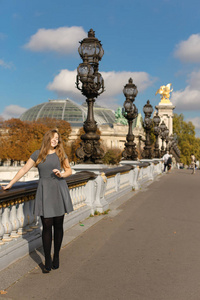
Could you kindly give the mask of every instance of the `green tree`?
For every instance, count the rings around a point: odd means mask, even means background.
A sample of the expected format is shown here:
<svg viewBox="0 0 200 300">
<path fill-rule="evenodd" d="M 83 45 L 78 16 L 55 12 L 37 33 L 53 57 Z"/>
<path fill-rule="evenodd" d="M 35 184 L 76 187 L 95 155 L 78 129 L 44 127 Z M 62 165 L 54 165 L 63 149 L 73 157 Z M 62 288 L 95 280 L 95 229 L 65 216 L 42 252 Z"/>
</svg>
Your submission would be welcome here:
<svg viewBox="0 0 200 300">
<path fill-rule="evenodd" d="M 103 163 L 106 164 L 116 165 L 119 164 L 120 161 L 122 157 L 122 151 L 120 149 L 116 148 L 109 148 L 105 153 L 104 157 L 103 158 Z"/>
<path fill-rule="evenodd" d="M 197 160 L 199 160 L 200 158 L 200 139 L 195 137 L 195 127 L 192 122 L 188 122 L 184 121 L 184 117 L 183 114 L 177 115 L 179 114 L 174 114 L 173 123 L 173 131 L 174 133 L 177 137 L 178 146 L 181 152 L 181 156 L 180 158 L 182 163 L 189 165 L 191 161 L 190 157 L 192 153 L 194 154 Z"/>
</svg>

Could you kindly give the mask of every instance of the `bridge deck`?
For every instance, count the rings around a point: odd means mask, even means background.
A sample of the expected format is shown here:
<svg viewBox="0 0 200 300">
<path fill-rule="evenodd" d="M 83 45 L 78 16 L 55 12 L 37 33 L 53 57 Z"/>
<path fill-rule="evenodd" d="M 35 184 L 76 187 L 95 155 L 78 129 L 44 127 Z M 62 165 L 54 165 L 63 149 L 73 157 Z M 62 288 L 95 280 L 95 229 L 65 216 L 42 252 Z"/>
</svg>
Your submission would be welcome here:
<svg viewBox="0 0 200 300">
<path fill-rule="evenodd" d="M 39 252 L 27 257 L 0 273 L 2 290 L 9 283 L 6 295 L 0 296 L 3 299 L 38 299 L 50 299 L 115 300 L 196 300 L 200 299 L 200 170 L 193 176 L 190 170 L 173 170 L 170 174 L 166 174 L 145 188 L 138 192 L 118 200 L 112 204 L 112 208 L 108 215 L 104 216 L 91 218 L 82 223 L 86 226 L 77 225 L 65 234 L 65 240 L 77 234 L 77 238 L 68 243 L 61 251 L 61 267 L 57 270 L 53 270 L 48 274 L 43 274 L 38 263 L 42 257 Z M 17 271 L 19 280 L 13 284 L 11 279 L 17 276 Z M 90 222 L 95 222 L 86 232 L 85 230 Z M 126 197 L 127 201 L 122 204 Z M 95 223 L 98 218 L 102 219 Z M 80 235 L 80 230 L 84 231 Z"/>
</svg>

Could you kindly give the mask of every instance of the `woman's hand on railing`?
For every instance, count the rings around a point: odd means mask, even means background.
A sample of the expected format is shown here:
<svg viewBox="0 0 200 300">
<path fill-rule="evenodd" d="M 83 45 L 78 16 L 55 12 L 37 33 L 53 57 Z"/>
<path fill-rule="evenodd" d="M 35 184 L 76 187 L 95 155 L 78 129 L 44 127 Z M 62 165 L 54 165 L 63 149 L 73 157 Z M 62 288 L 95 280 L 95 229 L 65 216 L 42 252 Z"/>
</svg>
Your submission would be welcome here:
<svg viewBox="0 0 200 300">
<path fill-rule="evenodd" d="M 10 183 L 5 186 L 1 186 L 2 189 L 5 190 L 10 189 L 12 186 Z"/>
</svg>

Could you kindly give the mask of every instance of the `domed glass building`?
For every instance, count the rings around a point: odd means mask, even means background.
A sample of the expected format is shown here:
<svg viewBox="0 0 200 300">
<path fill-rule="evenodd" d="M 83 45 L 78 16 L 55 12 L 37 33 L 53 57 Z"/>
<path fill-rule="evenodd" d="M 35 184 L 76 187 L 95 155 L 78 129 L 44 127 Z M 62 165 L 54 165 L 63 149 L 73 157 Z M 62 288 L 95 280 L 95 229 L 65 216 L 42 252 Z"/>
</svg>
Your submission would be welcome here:
<svg viewBox="0 0 200 300">
<path fill-rule="evenodd" d="M 82 126 L 87 117 L 87 111 L 88 111 L 86 102 L 80 105 L 73 101 L 68 98 L 64 100 L 49 100 L 49 101 L 35 106 L 29 109 L 23 113 L 19 118 L 23 121 L 33 121 L 37 120 L 41 118 L 53 118 L 57 119 L 64 120 L 70 123 L 72 130 L 69 139 L 69 143 L 73 142 L 77 138 L 79 130 Z M 101 140 L 105 147 L 110 148 L 114 148 L 116 147 L 122 149 L 124 148 L 124 144 L 128 130 L 128 125 L 120 123 L 116 115 L 115 117 L 115 112 L 110 109 L 99 106 L 95 103 L 94 106 L 94 118 L 98 125 L 98 127 L 101 132 Z M 141 114 L 138 114 L 138 117 L 134 120 L 133 125 L 133 132 L 136 137 L 142 136 L 144 139 L 144 131 L 142 127 L 142 119 Z M 135 142 L 138 143 L 139 140 L 135 138 Z M 120 112 L 121 115 L 121 108 L 117 108 Z"/>
<path fill-rule="evenodd" d="M 20 120 L 25 121 L 34 121 L 39 119 L 48 117 L 49 118 L 61 119 L 69 122 L 71 126 L 76 127 L 82 127 L 83 123 L 86 119 L 87 115 L 87 104 L 80 105 L 71 100 L 67 98 L 66 100 L 48 100 L 50 101 L 35 106 L 31 108 L 26 111 L 20 116 Z M 94 105 L 94 118 L 98 125 L 109 124 L 111 127 L 115 121 L 115 112 L 110 109 L 101 107 L 97 105 Z"/>
</svg>

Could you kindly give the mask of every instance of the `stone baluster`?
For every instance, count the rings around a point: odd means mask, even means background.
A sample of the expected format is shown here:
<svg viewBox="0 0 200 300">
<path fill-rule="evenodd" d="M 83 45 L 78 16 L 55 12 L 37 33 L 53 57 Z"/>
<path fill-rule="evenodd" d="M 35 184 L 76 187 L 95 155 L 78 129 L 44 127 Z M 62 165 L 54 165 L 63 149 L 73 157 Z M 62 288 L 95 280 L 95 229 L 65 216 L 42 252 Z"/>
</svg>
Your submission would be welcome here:
<svg viewBox="0 0 200 300">
<path fill-rule="evenodd" d="M 75 190 L 76 206 L 77 210 L 79 207 L 80 202 L 80 198 L 79 195 L 80 197 L 79 192 L 79 187 L 76 187 Z"/>
<path fill-rule="evenodd" d="M 81 202 L 82 200 L 82 206 L 86 205 L 85 202 L 86 198 L 85 189 L 85 185 L 81 187 L 81 193 L 82 197 Z"/>
<path fill-rule="evenodd" d="M 3 245 L 4 243 L 2 239 L 5 232 L 5 231 L 2 221 L 2 213 L 3 209 L 1 204 L 0 207 L 0 245 Z"/>
<path fill-rule="evenodd" d="M 130 185 L 131 185 L 133 190 L 137 190 L 139 189 L 138 180 L 138 175 L 139 171 L 137 167 L 133 169 L 129 172 L 130 177 L 129 178 Z"/>
<path fill-rule="evenodd" d="M 73 192 L 72 190 L 73 194 L 73 201 L 75 209 L 77 209 L 77 201 L 76 188 L 73 188 Z"/>
<path fill-rule="evenodd" d="M 10 208 L 8 203 L 4 203 L 3 206 L 3 210 L 2 221 L 5 231 L 3 237 L 3 242 L 9 242 L 13 239 L 12 238 L 10 235 L 12 231 L 12 224 L 10 220 Z"/>
<path fill-rule="evenodd" d="M 20 224 L 19 225 L 19 221 L 17 217 L 17 206 L 16 208 L 17 201 L 11 201 L 10 203 L 11 207 L 10 212 L 10 221 L 12 224 L 12 231 L 10 236 L 13 238 L 18 238 L 19 236 L 17 232 L 19 228 Z"/>
<path fill-rule="evenodd" d="M 86 185 L 85 188 L 85 193 L 87 196 L 85 202 L 85 204 L 89 206 L 91 209 L 91 214 L 94 214 L 95 210 L 96 210 L 95 203 L 96 192 L 97 184 L 94 180 L 89 180 Z"/>
<path fill-rule="evenodd" d="M 17 212 L 17 217 L 19 221 L 20 225 L 18 230 L 18 234 L 21 235 L 23 235 L 27 233 L 27 230 L 26 232 L 25 227 L 27 223 L 27 221 L 25 217 L 24 210 L 24 202 L 23 204 L 22 200 L 20 200 L 18 201 L 19 205 Z"/>
<path fill-rule="evenodd" d="M 102 171 L 102 173 L 98 175 L 98 177 L 94 180 L 96 183 L 95 203 L 94 204 L 96 208 L 97 211 L 101 213 L 109 208 L 109 204 L 108 203 L 105 199 L 105 194 L 107 183 L 107 179 L 104 173 Z"/>
<path fill-rule="evenodd" d="M 83 195 L 84 191 L 83 186 L 82 185 L 78 187 L 78 193 L 79 203 L 79 207 L 82 207 L 84 204 L 84 193 Z"/>
<path fill-rule="evenodd" d="M 117 173 L 115 176 L 115 190 L 117 193 L 120 189 L 120 173 Z"/>
<path fill-rule="evenodd" d="M 154 165 L 151 161 L 151 165 L 147 168 L 149 168 L 149 180 L 154 180 L 154 172 L 155 168 L 154 170 Z"/>
<path fill-rule="evenodd" d="M 79 195 L 79 187 L 75 187 L 75 192 L 76 206 L 77 210 L 79 207 L 80 202 L 78 201 L 80 200 Z"/>
<path fill-rule="evenodd" d="M 79 203 L 79 207 L 83 206 L 82 205 L 82 186 L 79 186 L 78 189 L 78 195 Z"/>
<path fill-rule="evenodd" d="M 139 168 L 138 171 L 139 171 L 138 178 L 138 182 L 142 179 L 143 173 L 143 168 Z"/>
</svg>

